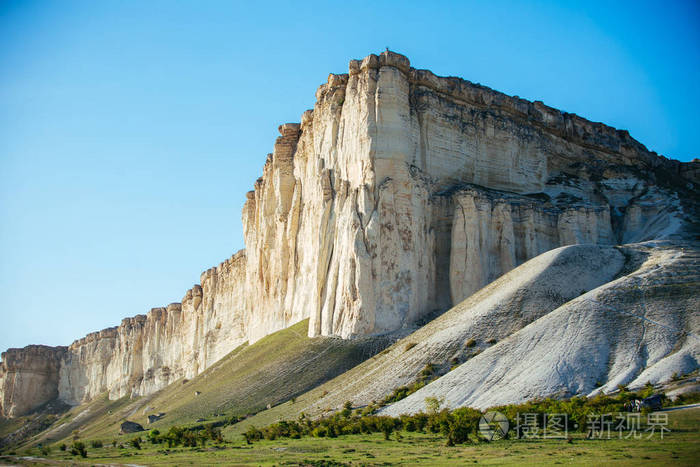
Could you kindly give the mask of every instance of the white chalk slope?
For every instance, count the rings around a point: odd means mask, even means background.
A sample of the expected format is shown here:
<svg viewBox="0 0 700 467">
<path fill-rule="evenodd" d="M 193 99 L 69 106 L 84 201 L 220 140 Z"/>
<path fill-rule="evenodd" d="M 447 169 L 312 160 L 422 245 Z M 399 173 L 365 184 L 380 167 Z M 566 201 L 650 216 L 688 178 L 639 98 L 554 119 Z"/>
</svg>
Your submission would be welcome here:
<svg viewBox="0 0 700 467">
<path fill-rule="evenodd" d="M 392 415 L 425 411 L 425 397 L 444 398 L 444 406 L 451 408 L 466 406 L 484 408 L 502 404 L 521 402 L 546 395 L 591 395 L 601 391 L 611 391 L 620 383 L 638 388 L 648 381 L 655 383 L 668 381 L 675 372 L 681 374 L 697 369 L 700 359 L 700 249 L 697 244 L 682 244 L 663 241 L 624 246 L 618 248 L 626 257 L 625 271 L 617 278 L 571 300 L 539 317 L 519 330 L 405 399 L 386 407 L 381 413 Z M 587 275 L 601 266 L 589 262 L 590 254 L 572 258 L 559 280 L 577 284 L 580 275 Z M 602 261 L 609 261 L 608 272 L 620 269 L 620 258 L 608 252 Z M 599 247 L 603 253 L 613 248 L 586 246 L 573 246 L 554 250 L 559 252 Z M 510 272 L 514 279 L 528 273 L 522 267 Z M 538 280 L 532 286 L 549 289 L 551 284 Z M 484 300 L 498 300 L 498 290 Z M 515 322 L 521 319 L 517 314 L 509 318 Z M 474 317 L 464 313 L 463 318 L 471 321 Z"/>
</svg>

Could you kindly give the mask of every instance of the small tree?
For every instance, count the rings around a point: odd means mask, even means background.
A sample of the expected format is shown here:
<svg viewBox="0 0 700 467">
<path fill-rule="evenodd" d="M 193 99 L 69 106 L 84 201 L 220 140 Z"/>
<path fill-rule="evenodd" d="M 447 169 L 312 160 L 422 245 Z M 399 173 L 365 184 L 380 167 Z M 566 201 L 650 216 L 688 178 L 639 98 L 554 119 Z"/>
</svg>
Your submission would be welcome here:
<svg viewBox="0 0 700 467">
<path fill-rule="evenodd" d="M 160 434 L 159 430 L 155 429 L 153 429 L 149 432 L 148 437 L 149 441 L 153 444 L 157 444 L 160 440 L 158 436 L 160 435 Z"/>
<path fill-rule="evenodd" d="M 81 457 L 86 458 L 87 456 L 87 451 L 84 443 L 79 441 L 77 441 L 72 444 L 71 449 L 71 454 L 74 455 L 78 455 L 78 453 Z"/>
<path fill-rule="evenodd" d="M 141 448 L 141 441 L 140 437 L 134 437 L 130 442 L 132 446 L 133 447 L 138 450 L 142 449 Z"/>
<path fill-rule="evenodd" d="M 444 398 L 430 397 L 425 397 L 426 408 L 428 413 L 433 415 L 438 413 L 443 402 L 444 402 Z"/>
<path fill-rule="evenodd" d="M 341 416 L 346 419 L 349 418 L 352 413 L 352 402 L 347 400 L 344 404 L 343 409 L 341 412 Z"/>
</svg>

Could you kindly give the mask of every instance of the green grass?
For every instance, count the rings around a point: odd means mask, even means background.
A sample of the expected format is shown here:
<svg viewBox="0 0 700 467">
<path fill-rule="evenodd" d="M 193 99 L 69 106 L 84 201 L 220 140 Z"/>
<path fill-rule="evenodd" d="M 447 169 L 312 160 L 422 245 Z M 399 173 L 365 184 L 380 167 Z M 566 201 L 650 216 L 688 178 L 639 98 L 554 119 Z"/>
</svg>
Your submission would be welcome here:
<svg viewBox="0 0 700 467">
<path fill-rule="evenodd" d="M 27 421 L 29 417 L 19 417 L 12 419 L 8 419 L 0 417 L 0 438 L 1 438 L 15 431 L 23 426 Z"/>
<path fill-rule="evenodd" d="M 121 463 L 149 465 L 217 464 L 240 465 L 277 465 L 327 462 L 331 465 L 383 465 L 439 465 L 476 463 L 490 465 L 551 465 L 556 464 L 587 465 L 697 465 L 700 453 L 700 408 L 669 412 L 669 427 L 671 431 L 661 439 L 657 436 L 652 439 L 630 440 L 621 439 L 585 440 L 582 433 L 575 433 L 572 444 L 562 440 L 506 440 L 489 443 L 484 442 L 446 447 L 444 436 L 434 434 L 401 432 L 401 440 L 392 439 L 386 442 L 382 434 L 344 436 L 339 438 L 314 438 L 265 440 L 249 445 L 237 437 L 218 446 L 209 443 L 206 447 L 166 449 L 143 442 L 141 451 L 130 447 L 122 449 L 110 447 L 91 449 L 88 441 L 88 459 L 82 459 L 53 449 L 50 458 L 58 461 L 90 464 L 99 463 Z M 33 455 L 38 455 L 38 450 L 34 449 Z"/>
</svg>

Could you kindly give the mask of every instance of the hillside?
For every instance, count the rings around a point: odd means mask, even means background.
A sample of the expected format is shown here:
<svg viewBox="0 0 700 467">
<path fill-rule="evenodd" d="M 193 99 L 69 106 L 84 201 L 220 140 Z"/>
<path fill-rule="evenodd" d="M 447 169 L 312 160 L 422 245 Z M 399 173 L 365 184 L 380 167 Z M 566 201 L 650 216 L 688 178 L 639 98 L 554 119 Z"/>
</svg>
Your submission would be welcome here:
<svg viewBox="0 0 700 467">
<path fill-rule="evenodd" d="M 564 397 L 612 392 L 621 384 L 637 390 L 648 382 L 655 384 L 670 382 L 673 376 L 687 374 L 697 369 L 700 355 L 700 251 L 697 244 L 660 243 L 626 246 L 627 254 L 635 256 L 644 263 L 638 269 L 576 298 L 546 314 L 482 353 L 406 398 L 387 407 L 380 412 L 393 415 L 425 410 L 425 397 L 443 398 L 446 407 L 454 408 L 466 406 L 480 408 L 522 402 L 549 394 Z"/>
<path fill-rule="evenodd" d="M 548 395 L 563 396 L 615 390 L 618 384 L 640 386 L 648 382 L 669 382 L 674 373 L 683 374 L 697 369 L 700 355 L 696 337 L 700 331 L 700 305 L 696 291 L 700 281 L 700 256 L 697 244 L 663 242 L 615 247 L 580 245 L 565 247 L 542 254 L 505 275 L 444 314 L 360 365 L 298 398 L 294 405 L 286 404 L 265 411 L 228 429 L 231 434 L 240 433 L 250 425 L 264 426 L 280 419 L 296 418 L 299 413 L 318 415 L 339 409 L 346 400 L 359 407 L 383 399 L 398 387 L 418 381 L 425 366 L 432 363 L 441 377 L 403 400 L 385 408 L 381 413 L 392 414 L 425 410 L 425 396 L 445 397 L 445 406 L 452 407 L 467 405 L 481 408 Z M 607 304 L 589 308 L 594 303 Z"/>
<path fill-rule="evenodd" d="M 139 423 L 148 428 L 161 428 L 177 424 L 190 424 L 200 419 L 215 420 L 232 416 L 244 416 L 264 410 L 268 404 L 273 406 L 305 392 L 342 373 L 378 352 L 391 343 L 391 337 L 385 337 L 345 340 L 334 338 L 307 338 L 308 319 L 291 327 L 268 336 L 252 345 L 241 346 L 201 374 L 191 380 L 181 380 L 152 395 L 131 399 L 127 397 L 111 402 L 105 394 L 88 403 L 75 407 L 59 419 L 49 431 L 32 441 L 32 443 L 61 440 L 70 436 L 77 429 L 82 438 L 98 438 L 111 439 L 118 434 L 120 424 L 127 419 Z M 147 415 L 165 413 L 161 419 L 149 425 Z"/>
</svg>

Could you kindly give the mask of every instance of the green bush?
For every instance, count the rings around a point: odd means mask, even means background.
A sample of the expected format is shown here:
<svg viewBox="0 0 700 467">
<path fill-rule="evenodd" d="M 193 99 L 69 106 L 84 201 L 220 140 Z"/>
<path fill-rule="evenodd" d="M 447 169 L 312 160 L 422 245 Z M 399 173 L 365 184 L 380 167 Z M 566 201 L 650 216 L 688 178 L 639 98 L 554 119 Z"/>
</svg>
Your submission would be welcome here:
<svg viewBox="0 0 700 467">
<path fill-rule="evenodd" d="M 346 401 L 341 412 L 341 416 L 344 418 L 349 418 L 352 413 L 352 402 L 350 401 Z"/>
<path fill-rule="evenodd" d="M 253 426 L 250 426 L 247 430 L 243 435 L 245 439 L 248 444 L 252 443 L 254 441 L 258 441 L 262 439 L 263 438 L 263 434 L 260 430 Z"/>
<path fill-rule="evenodd" d="M 79 441 L 77 441 L 72 444 L 70 453 L 75 456 L 79 454 L 81 457 L 86 458 L 87 456 L 87 451 L 84 443 Z"/>
<path fill-rule="evenodd" d="M 672 405 L 685 405 L 700 402 L 700 392 L 693 392 L 689 393 L 679 394 L 673 402 Z"/>
<path fill-rule="evenodd" d="M 426 365 L 421 372 L 421 376 L 424 378 L 428 378 L 434 375 L 435 371 L 435 367 L 433 364 L 429 363 L 430 364 L 426 364 Z"/>
<path fill-rule="evenodd" d="M 92 441 L 91 442 L 91 447 L 94 448 L 102 448 L 103 446 L 103 445 L 102 441 L 98 440 L 94 440 Z"/>
<path fill-rule="evenodd" d="M 136 437 L 132 439 L 131 439 L 130 443 L 132 447 L 138 450 L 142 449 L 141 448 L 141 441 L 140 437 Z"/>
<path fill-rule="evenodd" d="M 411 415 L 402 415 L 397 418 L 373 415 L 378 406 L 373 403 L 364 409 L 353 412 L 349 401 L 345 404 L 343 410 L 335 414 L 314 420 L 302 414 L 296 421 L 282 421 L 261 429 L 251 427 L 244 434 L 245 439 L 250 443 L 263 439 L 296 438 L 311 436 L 320 438 L 362 434 L 381 433 L 387 440 L 391 439 L 391 435 L 403 430 L 411 432 L 428 432 L 443 435 L 448 446 L 479 440 L 478 425 L 482 412 L 471 408 L 461 408 L 453 410 L 441 409 L 442 400 L 434 397 L 426 399 L 426 411 Z M 584 432 L 588 429 L 588 415 L 624 412 L 626 402 L 635 399 L 641 399 L 643 391 L 631 392 L 626 390 L 614 395 L 601 394 L 591 398 L 579 396 L 563 400 L 547 398 L 516 405 L 509 405 L 490 408 L 504 414 L 509 420 L 512 426 L 517 426 L 518 413 L 536 414 L 538 423 L 542 429 L 546 419 L 543 414 L 567 414 L 568 432 L 577 428 Z M 690 401 L 700 400 L 700 393 L 681 395 L 675 403 L 681 404 Z M 409 391 L 409 387 L 401 387 L 386 398 L 399 397 Z"/>
</svg>

